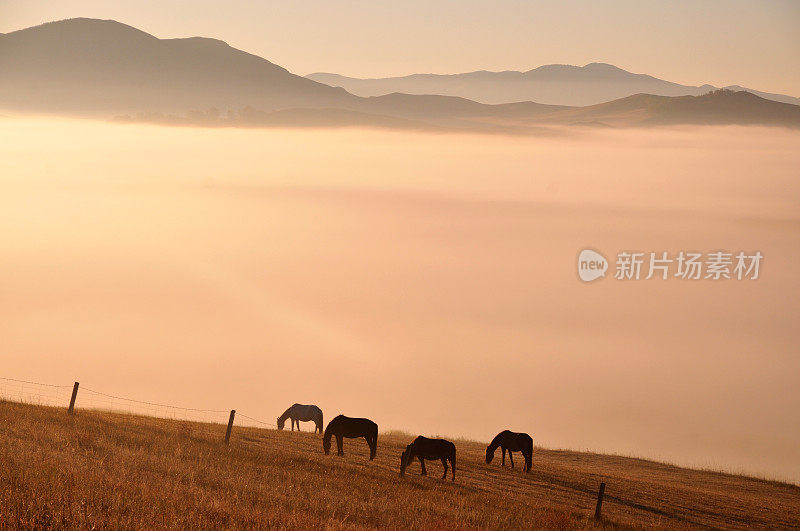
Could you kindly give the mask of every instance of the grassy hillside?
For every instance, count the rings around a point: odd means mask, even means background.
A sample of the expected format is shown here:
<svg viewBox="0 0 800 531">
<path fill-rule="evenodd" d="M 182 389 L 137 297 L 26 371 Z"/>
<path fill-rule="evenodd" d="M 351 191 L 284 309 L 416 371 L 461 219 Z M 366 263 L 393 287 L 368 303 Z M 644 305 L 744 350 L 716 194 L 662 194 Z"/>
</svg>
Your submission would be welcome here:
<svg viewBox="0 0 800 531">
<path fill-rule="evenodd" d="M 603 526 L 744 527 L 748 526 L 800 526 L 800 487 L 725 474 L 684 469 L 633 458 L 539 449 L 535 450 L 531 475 L 521 472 L 521 459 L 513 470 L 483 463 L 484 444 L 457 440 L 458 466 L 455 483 L 440 480 L 440 464 L 430 462 L 428 478 L 419 476 L 419 465 L 412 465 L 404 479 L 398 476 L 400 451 L 411 437 L 401 434 L 380 434 L 376 461 L 369 462 L 365 441 L 345 440 L 345 457 L 324 456 L 318 434 L 235 427 L 229 447 L 222 442 L 224 426 L 82 410 L 71 417 L 62 409 L 0 401 L 0 527 L 82 526 L 138 528 L 147 527 L 287 526 L 372 527 L 533 527 L 562 528 L 598 526 L 591 518 L 599 482 L 607 482 Z"/>
</svg>

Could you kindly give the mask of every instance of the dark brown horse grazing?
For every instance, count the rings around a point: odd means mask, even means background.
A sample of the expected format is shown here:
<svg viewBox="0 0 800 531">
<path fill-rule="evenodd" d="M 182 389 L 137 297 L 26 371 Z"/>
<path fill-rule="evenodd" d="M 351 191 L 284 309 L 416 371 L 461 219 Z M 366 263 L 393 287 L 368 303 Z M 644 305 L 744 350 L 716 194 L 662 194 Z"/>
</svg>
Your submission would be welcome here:
<svg viewBox="0 0 800 531">
<path fill-rule="evenodd" d="M 450 462 L 452 473 L 452 481 L 454 481 L 456 468 L 455 462 L 456 454 L 456 450 L 455 446 L 452 442 L 442 439 L 429 439 L 419 435 L 412 443 L 407 446 L 406 450 L 401 453 L 400 475 L 403 476 L 408 465 L 417 457 L 421 465 L 421 475 L 427 475 L 424 460 L 441 460 L 444 469 L 444 473 L 441 479 L 446 479 L 448 468 L 448 461 Z"/>
<path fill-rule="evenodd" d="M 375 459 L 377 447 L 378 428 L 377 424 L 368 419 L 362 418 L 352 418 L 341 415 L 337 415 L 328 425 L 325 430 L 323 440 L 323 448 L 327 456 L 330 450 L 332 436 L 336 437 L 338 450 L 336 455 L 343 456 L 343 438 L 355 438 L 364 437 L 370 449 L 370 460 Z"/>
<path fill-rule="evenodd" d="M 502 450 L 502 467 L 505 463 L 505 453 L 508 452 L 512 468 L 514 467 L 512 451 L 521 451 L 525 459 L 524 471 L 530 472 L 532 465 L 533 441 L 532 437 L 525 433 L 518 433 L 504 430 L 495 437 L 487 448 L 486 453 L 486 463 L 490 464 L 499 445 Z"/>
</svg>

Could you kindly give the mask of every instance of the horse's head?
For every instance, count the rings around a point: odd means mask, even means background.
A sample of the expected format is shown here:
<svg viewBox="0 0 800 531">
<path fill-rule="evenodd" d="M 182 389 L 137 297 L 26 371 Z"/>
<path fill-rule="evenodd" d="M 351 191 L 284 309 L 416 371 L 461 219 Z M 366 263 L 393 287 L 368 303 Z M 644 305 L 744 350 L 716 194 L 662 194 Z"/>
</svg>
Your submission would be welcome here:
<svg viewBox="0 0 800 531">
<path fill-rule="evenodd" d="M 330 438 L 329 437 L 323 439 L 323 448 L 326 455 L 328 455 L 330 450 L 331 444 Z"/>
<path fill-rule="evenodd" d="M 401 453 L 400 472 L 400 476 L 403 476 L 408 465 L 408 457 L 410 454 L 411 444 Z"/>
<path fill-rule="evenodd" d="M 284 427 L 285 423 L 285 419 L 278 417 L 277 420 L 277 426 L 279 430 L 282 430 Z"/>
<path fill-rule="evenodd" d="M 491 449 L 491 445 L 487 447 L 485 460 L 487 464 L 490 464 L 494 456 L 495 452 Z"/>
</svg>

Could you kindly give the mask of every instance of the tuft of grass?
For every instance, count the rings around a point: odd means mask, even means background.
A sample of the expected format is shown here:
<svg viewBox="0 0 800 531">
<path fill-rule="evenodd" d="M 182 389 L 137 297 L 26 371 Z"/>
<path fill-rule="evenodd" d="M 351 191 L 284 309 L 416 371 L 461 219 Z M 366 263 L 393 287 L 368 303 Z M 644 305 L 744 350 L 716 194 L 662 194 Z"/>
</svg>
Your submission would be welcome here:
<svg viewBox="0 0 800 531">
<path fill-rule="evenodd" d="M 523 474 L 521 458 L 514 470 L 484 463 L 485 444 L 458 440 L 456 482 L 440 480 L 441 464 L 429 462 L 429 477 L 420 477 L 418 464 L 411 464 L 404 479 L 399 477 L 399 454 L 413 436 L 401 433 L 380 434 L 377 460 L 370 462 L 364 440 L 345 440 L 345 457 L 323 455 L 320 434 L 235 427 L 229 445 L 223 443 L 225 425 L 189 422 L 79 409 L 73 417 L 62 409 L 0 401 L 0 527 L 27 528 L 56 527 L 142 528 L 165 527 L 198 527 L 465 528 L 543 528 L 554 529 L 608 527 L 800 527 L 800 487 L 728 474 L 683 469 L 665 464 L 622 457 L 557 450 L 535 450 L 533 473 Z M 607 482 L 602 522 L 592 520 L 599 482 Z"/>
</svg>

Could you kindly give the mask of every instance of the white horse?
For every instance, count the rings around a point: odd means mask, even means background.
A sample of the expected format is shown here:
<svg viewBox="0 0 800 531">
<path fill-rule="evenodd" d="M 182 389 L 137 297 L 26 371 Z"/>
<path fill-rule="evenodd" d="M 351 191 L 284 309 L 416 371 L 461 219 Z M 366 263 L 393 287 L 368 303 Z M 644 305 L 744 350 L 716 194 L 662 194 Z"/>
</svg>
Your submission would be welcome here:
<svg viewBox="0 0 800 531">
<path fill-rule="evenodd" d="M 283 430 L 286 418 L 291 418 L 291 428 L 293 432 L 295 424 L 297 422 L 297 428 L 300 432 L 300 421 L 311 421 L 315 422 L 315 434 L 318 429 L 320 434 L 323 433 L 323 414 L 320 408 L 315 405 L 304 405 L 296 403 L 284 412 L 281 416 L 277 418 L 277 425 L 279 430 Z"/>
</svg>

